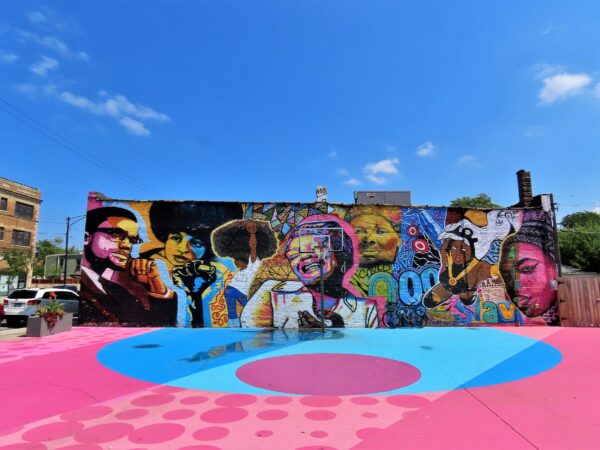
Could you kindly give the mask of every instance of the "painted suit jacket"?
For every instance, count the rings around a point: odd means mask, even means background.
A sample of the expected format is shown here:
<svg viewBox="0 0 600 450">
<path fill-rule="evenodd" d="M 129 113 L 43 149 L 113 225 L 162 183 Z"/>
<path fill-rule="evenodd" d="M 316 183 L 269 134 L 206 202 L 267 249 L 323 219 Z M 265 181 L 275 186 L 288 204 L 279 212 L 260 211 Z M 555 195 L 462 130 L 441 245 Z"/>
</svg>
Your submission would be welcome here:
<svg viewBox="0 0 600 450">
<path fill-rule="evenodd" d="M 255 328 L 266 327 L 289 328 L 299 328 L 298 319 L 298 312 L 307 311 L 314 315 L 313 304 L 314 300 L 312 294 L 301 282 L 293 281 L 287 281 L 269 280 L 262 284 L 245 306 L 241 316 L 241 326 Z M 349 292 L 347 295 L 340 299 L 332 311 L 340 315 L 344 321 L 345 327 L 369 328 L 378 326 L 377 309 L 375 303 L 363 298 L 357 298 Z"/>
</svg>

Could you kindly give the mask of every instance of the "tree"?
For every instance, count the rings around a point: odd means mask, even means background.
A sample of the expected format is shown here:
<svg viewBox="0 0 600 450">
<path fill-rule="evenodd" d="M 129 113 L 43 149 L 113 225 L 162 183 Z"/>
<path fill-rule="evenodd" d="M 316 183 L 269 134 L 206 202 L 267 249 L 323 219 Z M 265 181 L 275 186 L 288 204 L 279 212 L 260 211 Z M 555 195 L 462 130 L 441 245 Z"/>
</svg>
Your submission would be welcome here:
<svg viewBox="0 0 600 450">
<path fill-rule="evenodd" d="M 561 259 L 563 263 L 583 270 L 590 271 L 600 272 L 600 214 L 592 212 L 577 212 L 564 217 L 561 223 L 562 227 L 559 233 L 559 246 L 561 255 Z"/>
<path fill-rule="evenodd" d="M 474 197 L 463 197 L 457 198 L 451 201 L 450 205 L 451 207 L 474 208 L 501 208 L 502 206 L 492 202 L 491 197 L 483 193 L 481 193 Z"/>
<path fill-rule="evenodd" d="M 62 245 L 63 241 L 60 237 L 52 239 L 39 240 L 36 245 L 35 257 L 33 271 L 33 276 L 40 277 L 44 276 L 45 259 L 47 255 L 64 254 L 65 251 Z M 78 254 L 80 253 L 79 249 L 71 246 L 68 250 L 68 254 Z"/>
<path fill-rule="evenodd" d="M 20 274 L 28 271 L 29 266 L 31 263 L 31 254 L 29 251 L 16 249 L 9 249 L 4 251 L 2 255 L 2 259 L 7 263 L 7 267 L 0 269 L 0 274 L 12 276 L 16 276 Z"/>
</svg>

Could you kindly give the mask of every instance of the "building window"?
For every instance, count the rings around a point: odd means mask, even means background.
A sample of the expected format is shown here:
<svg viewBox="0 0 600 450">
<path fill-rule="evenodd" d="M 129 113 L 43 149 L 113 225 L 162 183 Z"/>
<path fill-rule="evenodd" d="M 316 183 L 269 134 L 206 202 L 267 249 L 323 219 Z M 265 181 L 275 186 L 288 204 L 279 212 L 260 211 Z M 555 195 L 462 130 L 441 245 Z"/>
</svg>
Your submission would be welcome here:
<svg viewBox="0 0 600 450">
<path fill-rule="evenodd" d="M 76 258 L 76 263 L 75 272 L 80 272 L 81 270 L 81 260 L 80 258 Z"/>
<path fill-rule="evenodd" d="M 4 227 L 0 227 L 0 240 L 4 240 Z"/>
<path fill-rule="evenodd" d="M 31 241 L 31 233 L 26 231 L 13 230 L 12 235 L 12 245 L 27 246 L 29 246 Z"/>
<path fill-rule="evenodd" d="M 2 197 L 0 199 L 0 210 L 5 211 L 7 211 L 8 198 Z"/>
<path fill-rule="evenodd" d="M 26 204 L 20 202 L 16 202 L 15 209 L 15 216 L 18 217 L 28 219 L 33 219 L 34 206 Z"/>
</svg>

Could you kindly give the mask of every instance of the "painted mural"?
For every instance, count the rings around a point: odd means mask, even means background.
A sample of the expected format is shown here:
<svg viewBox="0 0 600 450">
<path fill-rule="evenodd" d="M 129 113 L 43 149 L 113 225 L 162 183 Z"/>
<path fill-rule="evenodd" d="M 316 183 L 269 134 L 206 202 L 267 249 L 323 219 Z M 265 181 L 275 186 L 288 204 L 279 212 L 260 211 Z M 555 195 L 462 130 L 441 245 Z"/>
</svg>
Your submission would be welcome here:
<svg viewBox="0 0 600 450">
<path fill-rule="evenodd" d="M 480 210 L 327 204 L 189 202 L 161 201 L 149 202 L 100 199 L 90 194 L 85 231 L 80 323 L 123 326 L 319 328 L 323 319 L 327 327 L 395 328 L 400 327 L 491 325 L 558 325 L 556 252 L 551 211 L 543 208 Z"/>
</svg>

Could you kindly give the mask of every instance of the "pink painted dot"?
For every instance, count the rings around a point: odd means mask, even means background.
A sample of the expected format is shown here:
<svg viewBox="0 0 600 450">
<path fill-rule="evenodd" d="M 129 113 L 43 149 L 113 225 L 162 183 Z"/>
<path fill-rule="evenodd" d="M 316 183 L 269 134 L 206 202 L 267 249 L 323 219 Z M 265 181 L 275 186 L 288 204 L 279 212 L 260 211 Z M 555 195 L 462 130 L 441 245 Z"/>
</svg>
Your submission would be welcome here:
<svg viewBox="0 0 600 450">
<path fill-rule="evenodd" d="M 313 396 L 311 397 L 304 397 L 300 399 L 300 403 L 306 406 L 317 407 L 329 407 L 338 405 L 343 401 L 339 397 L 317 396 Z"/>
<path fill-rule="evenodd" d="M 165 404 L 171 402 L 176 398 L 172 395 L 166 394 L 151 394 L 134 399 L 131 403 L 136 406 L 155 406 Z"/>
<path fill-rule="evenodd" d="M 269 397 L 265 399 L 265 403 L 276 405 L 287 404 L 292 402 L 292 400 L 290 397 L 282 396 L 272 396 L 274 397 Z"/>
<path fill-rule="evenodd" d="M 306 413 L 305 412 L 305 417 L 312 420 L 317 420 L 321 421 L 326 420 L 331 420 L 335 418 L 336 417 L 336 413 L 332 411 L 326 410 L 314 410 Z"/>
<path fill-rule="evenodd" d="M 192 397 L 187 397 L 181 400 L 180 403 L 183 404 L 187 405 L 196 404 L 200 404 L 206 402 L 208 399 L 208 397 L 202 396 L 190 396 Z"/>
<path fill-rule="evenodd" d="M 108 423 L 94 426 L 81 431 L 75 435 L 75 441 L 82 443 L 102 443 L 116 440 L 126 436 L 131 433 L 134 429 L 132 425 L 124 423 Z"/>
<path fill-rule="evenodd" d="M 208 427 L 197 430 L 193 433 L 192 437 L 197 440 L 208 441 L 221 439 L 225 437 L 230 433 L 229 429 L 222 427 Z"/>
<path fill-rule="evenodd" d="M 313 437 L 318 438 L 324 438 L 328 436 L 328 433 L 325 431 L 320 430 L 316 430 L 312 432 L 309 434 Z"/>
<path fill-rule="evenodd" d="M 132 409 L 130 410 L 123 411 L 119 413 L 115 415 L 115 417 L 121 420 L 131 420 L 143 417 L 149 413 L 149 410 L 143 409 Z"/>
<path fill-rule="evenodd" d="M 176 450 L 221 450 L 221 448 L 219 447 L 208 445 L 191 445 L 193 446 L 188 446 L 179 448 Z"/>
<path fill-rule="evenodd" d="M 371 394 L 400 388 L 413 384 L 420 378 L 421 374 L 417 368 L 404 362 L 386 358 L 365 355 L 333 353 L 329 354 L 304 354 L 280 356 L 253 361 L 238 368 L 235 375 L 242 381 L 256 387 L 273 391 L 296 394 L 329 396 Z M 326 373 L 327 377 L 320 378 L 318 383 L 313 382 L 315 373 Z"/>
<path fill-rule="evenodd" d="M 327 446 L 317 445 L 319 446 L 314 446 L 310 445 L 312 446 L 306 446 L 294 449 L 297 450 L 339 450 L 338 448 Z"/>
<path fill-rule="evenodd" d="M 170 420 L 179 420 L 188 418 L 194 415 L 196 413 L 192 410 L 188 409 L 181 409 L 177 410 L 173 410 L 166 413 L 161 416 L 165 419 Z"/>
<path fill-rule="evenodd" d="M 379 428 L 365 428 L 361 429 L 356 432 L 356 436 L 361 439 L 365 440 L 377 438 L 382 432 L 383 430 Z"/>
<path fill-rule="evenodd" d="M 269 430 L 260 430 L 255 433 L 255 436 L 260 437 L 269 437 L 273 435 L 274 434 L 273 431 Z"/>
<path fill-rule="evenodd" d="M 60 422 L 52 423 L 33 428 L 23 434 L 22 439 L 26 441 L 48 441 L 60 439 L 71 436 L 85 427 L 82 423 L 68 421 L 70 422 Z"/>
<path fill-rule="evenodd" d="M 393 395 L 386 398 L 387 402 L 395 406 L 405 407 L 410 408 L 417 408 L 422 407 L 428 404 L 430 402 L 426 398 L 412 395 Z"/>
<path fill-rule="evenodd" d="M 103 447 L 97 445 L 87 444 L 74 444 L 72 445 L 64 446 L 59 448 L 53 449 L 56 450 L 103 450 Z"/>
<path fill-rule="evenodd" d="M 282 410 L 270 409 L 272 410 L 266 410 L 260 411 L 257 415 L 258 418 L 264 420 L 280 420 L 285 418 L 289 415 L 286 411 Z"/>
<path fill-rule="evenodd" d="M 355 397 L 350 400 L 353 404 L 360 405 L 373 405 L 378 403 L 379 402 L 377 398 L 371 397 L 366 397 L 362 396 L 364 397 Z"/>
<path fill-rule="evenodd" d="M 362 417 L 369 418 L 375 418 L 379 416 L 376 413 L 366 412 L 362 414 Z"/>
<path fill-rule="evenodd" d="M 248 415 L 248 411 L 240 408 L 215 408 L 217 409 L 212 409 L 205 412 L 200 416 L 202 420 L 211 423 L 226 423 L 231 422 L 238 421 L 244 418 Z"/>
<path fill-rule="evenodd" d="M 46 445 L 39 443 L 20 443 L 18 444 L 13 444 L 1 447 L 0 446 L 0 450 L 47 450 L 48 447 Z"/>
<path fill-rule="evenodd" d="M 172 440 L 176 438 L 185 432 L 185 428 L 181 425 L 172 423 L 162 423 L 158 424 L 154 424 L 145 426 L 138 429 L 131 433 L 128 437 L 129 441 L 144 444 L 152 444 L 164 442 Z"/>
<path fill-rule="evenodd" d="M 227 407 L 236 407 L 249 405 L 256 402 L 257 398 L 256 396 L 247 394 L 233 394 L 229 395 L 226 395 L 218 398 L 215 402 L 217 405 Z"/>
<path fill-rule="evenodd" d="M 104 416 L 112 412 L 113 408 L 108 406 L 100 405 L 89 406 L 89 407 L 74 411 L 65 413 L 59 416 L 64 420 L 84 421 L 99 418 Z"/>
</svg>

